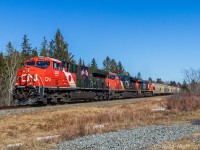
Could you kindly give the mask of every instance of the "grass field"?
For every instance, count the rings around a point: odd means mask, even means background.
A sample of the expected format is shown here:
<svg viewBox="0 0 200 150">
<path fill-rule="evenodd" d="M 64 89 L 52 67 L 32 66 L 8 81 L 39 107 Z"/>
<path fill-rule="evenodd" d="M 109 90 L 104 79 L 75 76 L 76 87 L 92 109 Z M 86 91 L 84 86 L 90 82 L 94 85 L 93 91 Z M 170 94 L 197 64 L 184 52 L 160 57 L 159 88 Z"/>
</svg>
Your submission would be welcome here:
<svg viewBox="0 0 200 150">
<path fill-rule="evenodd" d="M 177 111 L 173 110 L 161 111 L 153 111 L 152 109 L 160 107 L 169 107 L 167 98 L 155 98 L 155 99 L 151 101 L 147 101 L 139 102 L 135 104 L 122 104 L 114 105 L 107 107 L 97 107 L 97 106 L 86 108 L 88 107 L 67 108 L 69 109 L 63 110 L 45 111 L 36 113 L 28 114 L 15 115 L 5 116 L 0 116 L 0 149 L 6 149 L 8 144 L 15 144 L 17 143 L 24 144 L 18 147 L 20 149 L 49 149 L 54 147 L 56 143 L 60 142 L 64 140 L 69 140 L 81 136 L 96 133 L 100 133 L 117 130 L 131 128 L 139 126 L 144 126 L 162 124 L 168 125 L 176 123 L 185 122 L 189 122 L 196 119 L 196 120 L 200 118 L 200 110 L 190 111 Z M 55 136 L 55 138 L 44 138 L 48 136 Z M 16 149 L 12 147 L 11 149 Z"/>
</svg>

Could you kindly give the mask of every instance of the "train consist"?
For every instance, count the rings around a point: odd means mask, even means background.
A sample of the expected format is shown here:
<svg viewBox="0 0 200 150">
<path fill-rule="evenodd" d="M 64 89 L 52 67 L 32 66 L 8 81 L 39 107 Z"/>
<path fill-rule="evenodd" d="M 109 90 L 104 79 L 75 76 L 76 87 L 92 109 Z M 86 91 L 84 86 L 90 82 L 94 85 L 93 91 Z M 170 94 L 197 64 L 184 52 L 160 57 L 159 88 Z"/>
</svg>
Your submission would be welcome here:
<svg viewBox="0 0 200 150">
<path fill-rule="evenodd" d="M 179 92 L 179 88 L 166 85 L 160 84 L 151 83 L 151 81 L 141 80 L 128 76 L 118 74 L 114 73 L 109 73 L 102 70 L 91 68 L 84 66 L 80 66 L 66 62 L 62 62 L 56 59 L 42 56 L 26 59 L 25 66 L 17 71 L 17 81 L 14 92 L 13 97 L 14 102 L 18 105 L 22 105 L 42 103 L 45 104 L 54 102 L 55 103 L 75 101 L 82 100 L 102 100 L 130 98 L 137 97 L 158 95 L 171 94 Z"/>
</svg>

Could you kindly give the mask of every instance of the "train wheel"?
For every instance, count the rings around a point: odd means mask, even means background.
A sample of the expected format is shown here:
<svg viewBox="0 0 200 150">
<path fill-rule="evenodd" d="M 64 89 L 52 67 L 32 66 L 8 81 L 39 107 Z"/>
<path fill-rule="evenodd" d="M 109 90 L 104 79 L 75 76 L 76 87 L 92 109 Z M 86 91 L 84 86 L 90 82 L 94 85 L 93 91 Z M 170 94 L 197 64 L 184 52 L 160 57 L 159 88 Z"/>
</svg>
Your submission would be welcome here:
<svg viewBox="0 0 200 150">
<path fill-rule="evenodd" d="M 72 94 L 68 93 L 64 95 L 64 101 L 66 102 L 70 102 L 71 100 L 71 95 Z"/>
</svg>

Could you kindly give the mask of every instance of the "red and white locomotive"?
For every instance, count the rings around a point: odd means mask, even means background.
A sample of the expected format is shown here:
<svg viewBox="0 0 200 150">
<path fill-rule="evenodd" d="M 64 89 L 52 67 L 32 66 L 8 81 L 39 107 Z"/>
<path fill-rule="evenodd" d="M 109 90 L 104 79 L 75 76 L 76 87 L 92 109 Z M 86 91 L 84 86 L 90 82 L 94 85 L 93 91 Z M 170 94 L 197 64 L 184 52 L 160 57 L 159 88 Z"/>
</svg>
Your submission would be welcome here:
<svg viewBox="0 0 200 150">
<path fill-rule="evenodd" d="M 91 100 L 92 99 L 108 99 L 108 87 L 106 87 L 105 79 L 107 75 L 104 71 L 98 70 L 93 71 L 89 68 L 85 66 L 80 66 L 66 62 L 62 62 L 56 59 L 42 56 L 37 56 L 39 57 L 35 57 L 27 59 L 24 67 L 18 70 L 17 75 L 17 81 L 15 90 L 14 95 L 14 99 L 19 105 L 24 104 L 42 103 L 57 102 L 63 101 L 67 102 L 71 100 L 87 99 Z"/>
<path fill-rule="evenodd" d="M 121 98 L 129 98 L 141 96 L 151 96 L 155 94 L 155 87 L 151 82 L 137 79 L 129 76 L 125 76 L 114 73 L 108 73 L 102 70 L 94 69 L 85 66 L 81 66 L 74 64 L 66 62 L 62 62 L 56 59 L 42 56 L 39 56 L 27 59 L 24 67 L 18 70 L 17 75 L 17 81 L 13 97 L 15 102 L 19 105 L 33 104 L 38 103 L 45 103 L 43 104 L 54 102 L 66 102 L 78 100 L 103 100 Z"/>
</svg>

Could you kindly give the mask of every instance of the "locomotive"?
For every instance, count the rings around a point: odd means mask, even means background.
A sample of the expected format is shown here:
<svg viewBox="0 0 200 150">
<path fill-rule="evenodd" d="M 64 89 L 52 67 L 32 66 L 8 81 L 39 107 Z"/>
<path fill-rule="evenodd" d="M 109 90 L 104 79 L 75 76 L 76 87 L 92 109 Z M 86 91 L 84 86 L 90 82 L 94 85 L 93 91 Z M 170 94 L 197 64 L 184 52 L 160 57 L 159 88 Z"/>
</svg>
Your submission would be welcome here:
<svg viewBox="0 0 200 150">
<path fill-rule="evenodd" d="M 19 69 L 17 72 L 17 80 L 13 94 L 14 103 L 18 105 L 41 104 L 55 103 L 75 101 L 82 100 L 103 100 L 125 98 L 129 98 L 145 96 L 152 96 L 156 94 L 170 94 L 178 92 L 178 88 L 172 90 L 172 87 L 168 86 L 164 90 L 161 88 L 156 88 L 154 84 L 150 81 L 142 80 L 128 76 L 114 73 L 109 73 L 105 71 L 94 68 L 87 67 L 85 66 L 81 66 L 67 62 L 62 62 L 56 59 L 48 57 L 42 56 L 38 56 L 31 58 L 27 59 L 23 68 Z"/>
</svg>

